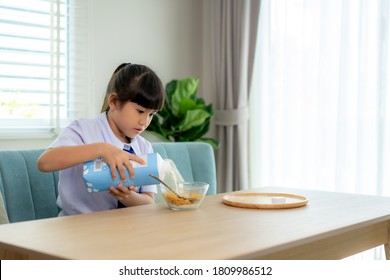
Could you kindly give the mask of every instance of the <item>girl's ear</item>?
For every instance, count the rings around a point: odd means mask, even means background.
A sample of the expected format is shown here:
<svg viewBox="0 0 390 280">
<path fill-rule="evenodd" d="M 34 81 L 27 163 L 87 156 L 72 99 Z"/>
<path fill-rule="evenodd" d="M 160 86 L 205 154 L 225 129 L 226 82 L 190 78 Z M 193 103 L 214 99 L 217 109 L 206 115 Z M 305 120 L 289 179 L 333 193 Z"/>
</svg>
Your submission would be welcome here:
<svg viewBox="0 0 390 280">
<path fill-rule="evenodd" d="M 108 103 L 110 110 L 114 110 L 118 109 L 118 105 L 119 103 L 117 93 L 114 92 L 110 94 L 108 98 Z"/>
</svg>

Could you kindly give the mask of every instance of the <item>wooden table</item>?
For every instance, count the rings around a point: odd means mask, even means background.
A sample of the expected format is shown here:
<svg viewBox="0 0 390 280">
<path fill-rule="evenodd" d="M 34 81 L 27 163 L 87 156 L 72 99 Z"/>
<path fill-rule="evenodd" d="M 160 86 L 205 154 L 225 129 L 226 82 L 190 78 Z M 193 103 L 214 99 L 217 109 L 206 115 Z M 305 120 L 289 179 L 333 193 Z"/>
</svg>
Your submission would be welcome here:
<svg viewBox="0 0 390 280">
<path fill-rule="evenodd" d="M 384 244 L 387 259 L 389 259 L 390 198 L 339 193 L 279 188 L 273 187 L 250 190 L 258 192 L 274 192 L 291 193 L 308 197 L 309 201 L 307 205 L 299 208 L 271 210 L 237 208 L 222 203 L 222 194 L 207 197 L 201 207 L 195 211 L 170 211 L 165 204 L 148 205 L 87 214 L 0 225 L 0 259 L 166 259 L 338 259 Z"/>
</svg>

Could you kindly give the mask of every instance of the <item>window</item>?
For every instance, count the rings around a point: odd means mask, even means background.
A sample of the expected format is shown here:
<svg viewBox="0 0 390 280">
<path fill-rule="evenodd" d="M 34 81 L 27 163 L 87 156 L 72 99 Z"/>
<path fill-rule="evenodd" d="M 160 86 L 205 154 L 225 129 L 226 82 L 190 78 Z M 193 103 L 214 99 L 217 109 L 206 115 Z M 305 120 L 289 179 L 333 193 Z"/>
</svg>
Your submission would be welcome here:
<svg viewBox="0 0 390 280">
<path fill-rule="evenodd" d="M 94 97 L 90 91 L 91 47 L 90 39 L 89 0 L 0 0 L 0 139 L 23 139 L 28 133 L 28 138 L 49 138 L 55 135 L 74 118 L 87 117 L 96 114 L 89 104 Z"/>
<path fill-rule="evenodd" d="M 68 77 L 67 73 L 68 53 L 68 0 L 33 0 L 24 1 L 2 0 L 0 4 L 0 126 L 1 134 L 10 134 L 28 130 L 38 133 L 52 133 L 60 127 L 60 121 L 68 119 Z"/>
</svg>

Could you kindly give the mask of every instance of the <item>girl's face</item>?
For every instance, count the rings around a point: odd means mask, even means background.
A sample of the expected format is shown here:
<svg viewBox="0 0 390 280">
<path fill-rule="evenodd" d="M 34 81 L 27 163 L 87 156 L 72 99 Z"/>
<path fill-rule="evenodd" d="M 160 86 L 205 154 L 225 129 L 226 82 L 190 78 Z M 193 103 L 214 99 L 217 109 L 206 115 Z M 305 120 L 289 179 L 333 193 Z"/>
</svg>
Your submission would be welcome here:
<svg viewBox="0 0 390 280">
<path fill-rule="evenodd" d="M 111 128 L 117 137 L 123 142 L 127 142 L 126 137 L 133 138 L 138 135 L 147 128 L 157 111 L 143 107 L 133 102 L 126 102 L 121 107 L 119 102 L 114 100 L 110 101 L 110 109 L 107 115 L 109 124 Z"/>
</svg>

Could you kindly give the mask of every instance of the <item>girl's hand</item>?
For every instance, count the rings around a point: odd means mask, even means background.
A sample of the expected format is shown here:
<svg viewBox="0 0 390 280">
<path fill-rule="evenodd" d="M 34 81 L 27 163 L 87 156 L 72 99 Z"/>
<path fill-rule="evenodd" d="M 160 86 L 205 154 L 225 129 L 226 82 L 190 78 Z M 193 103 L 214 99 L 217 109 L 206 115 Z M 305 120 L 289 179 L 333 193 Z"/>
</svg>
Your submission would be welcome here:
<svg viewBox="0 0 390 280">
<path fill-rule="evenodd" d="M 111 186 L 109 190 L 109 193 L 114 196 L 117 200 L 122 201 L 128 199 L 132 193 L 133 192 L 137 192 L 138 188 L 137 188 L 133 186 L 128 187 L 128 188 L 123 186 L 122 184 L 118 184 L 117 188 Z"/>
<path fill-rule="evenodd" d="M 128 207 L 131 206 L 150 204 L 154 203 L 154 195 L 152 192 L 148 192 L 138 193 L 138 188 L 133 186 L 131 186 L 127 188 L 122 185 L 123 184 L 118 184 L 117 188 L 113 187 L 114 186 L 110 187 L 109 192 L 112 195 L 124 205 Z"/>
<path fill-rule="evenodd" d="M 117 175 L 116 171 L 117 169 L 120 175 L 120 179 L 124 182 L 126 181 L 126 177 L 125 168 L 129 171 L 130 178 L 134 178 L 134 172 L 133 167 L 130 161 L 131 160 L 135 161 L 141 164 L 146 164 L 146 162 L 141 158 L 135 155 L 128 152 L 122 150 L 118 148 L 113 145 L 107 143 L 106 147 L 103 148 L 102 156 L 106 163 L 109 165 L 112 178 L 116 180 Z"/>
</svg>

